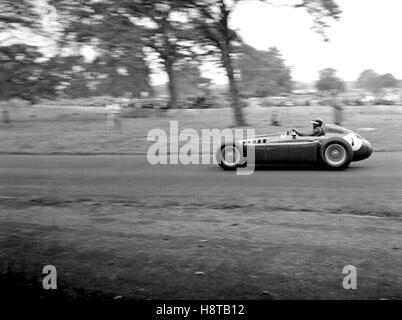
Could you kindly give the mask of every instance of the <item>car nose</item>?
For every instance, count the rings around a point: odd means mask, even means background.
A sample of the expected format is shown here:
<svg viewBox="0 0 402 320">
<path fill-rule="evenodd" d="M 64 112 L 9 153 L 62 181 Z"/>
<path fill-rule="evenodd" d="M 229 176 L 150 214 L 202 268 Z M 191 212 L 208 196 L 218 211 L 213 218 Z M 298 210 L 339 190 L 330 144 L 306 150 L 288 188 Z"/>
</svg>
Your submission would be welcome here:
<svg viewBox="0 0 402 320">
<path fill-rule="evenodd" d="M 366 140 L 364 142 L 366 145 L 368 149 L 368 153 L 367 157 L 369 157 L 373 152 L 373 148 L 370 143 Z"/>
<path fill-rule="evenodd" d="M 373 151 L 373 147 L 371 145 L 367 140 L 363 140 L 363 141 L 362 145 L 360 149 L 356 151 L 354 151 L 353 157 L 353 161 L 358 161 L 366 159 L 371 155 Z"/>
</svg>

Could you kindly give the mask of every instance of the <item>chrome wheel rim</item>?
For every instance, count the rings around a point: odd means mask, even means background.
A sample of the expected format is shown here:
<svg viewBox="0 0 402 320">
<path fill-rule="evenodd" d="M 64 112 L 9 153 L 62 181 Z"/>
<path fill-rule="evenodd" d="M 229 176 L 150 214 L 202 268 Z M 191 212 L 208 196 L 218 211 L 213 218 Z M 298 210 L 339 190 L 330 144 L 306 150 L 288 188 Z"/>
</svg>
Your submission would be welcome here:
<svg viewBox="0 0 402 320">
<path fill-rule="evenodd" d="M 238 149 L 236 147 L 232 146 L 227 146 L 223 148 L 222 153 L 222 161 L 225 165 L 229 167 L 233 167 L 237 165 L 239 163 L 240 159 L 240 153 Z"/>
<path fill-rule="evenodd" d="M 325 153 L 325 158 L 328 163 L 332 166 L 341 166 L 346 160 L 347 155 L 345 147 L 339 144 L 332 144 L 326 148 Z"/>
</svg>

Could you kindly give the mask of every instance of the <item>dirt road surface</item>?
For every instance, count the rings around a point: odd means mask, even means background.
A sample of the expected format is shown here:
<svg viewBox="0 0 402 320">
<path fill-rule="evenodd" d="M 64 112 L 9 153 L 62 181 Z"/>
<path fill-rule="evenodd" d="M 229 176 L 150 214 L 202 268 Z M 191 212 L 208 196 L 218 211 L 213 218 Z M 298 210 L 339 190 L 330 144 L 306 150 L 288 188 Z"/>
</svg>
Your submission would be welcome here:
<svg viewBox="0 0 402 320">
<path fill-rule="evenodd" d="M 212 165 L 169 165 L 151 166 L 142 156 L 53 156 L 1 155 L 0 163 L 0 259 L 3 265 L 40 275 L 42 266 L 50 264 L 57 267 L 59 285 L 73 297 L 95 291 L 106 297 L 121 296 L 128 299 L 287 299 L 291 298 L 350 299 L 402 299 L 402 153 L 375 153 L 368 161 L 354 163 L 345 171 L 335 172 L 314 168 L 266 168 L 248 176 L 238 176 Z M 342 268 L 350 264 L 357 268 L 357 290 L 344 290 Z"/>
</svg>

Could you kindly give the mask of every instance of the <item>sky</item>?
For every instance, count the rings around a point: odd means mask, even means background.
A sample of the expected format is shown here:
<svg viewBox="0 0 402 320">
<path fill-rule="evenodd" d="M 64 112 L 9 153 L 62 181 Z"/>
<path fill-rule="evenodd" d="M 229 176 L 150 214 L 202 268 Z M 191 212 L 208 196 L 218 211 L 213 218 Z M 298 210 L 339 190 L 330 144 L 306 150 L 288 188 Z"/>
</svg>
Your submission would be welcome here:
<svg viewBox="0 0 402 320">
<path fill-rule="evenodd" d="M 311 29 L 312 23 L 311 17 L 302 9 L 275 7 L 257 1 L 249 0 L 240 3 L 233 14 L 231 24 L 240 34 L 246 43 L 258 49 L 264 50 L 276 45 L 282 53 L 288 65 L 292 67 L 292 75 L 294 80 L 310 82 L 317 79 L 319 70 L 328 67 L 336 68 L 340 77 L 345 80 L 350 81 L 356 80 L 362 70 L 371 68 L 380 73 L 393 73 L 397 78 L 402 79 L 402 0 L 336 0 L 342 11 L 340 20 L 331 23 L 331 27 L 327 31 L 330 41 L 325 43 L 321 36 Z M 218 82 L 224 82 L 224 79 L 217 79 Z"/>
</svg>

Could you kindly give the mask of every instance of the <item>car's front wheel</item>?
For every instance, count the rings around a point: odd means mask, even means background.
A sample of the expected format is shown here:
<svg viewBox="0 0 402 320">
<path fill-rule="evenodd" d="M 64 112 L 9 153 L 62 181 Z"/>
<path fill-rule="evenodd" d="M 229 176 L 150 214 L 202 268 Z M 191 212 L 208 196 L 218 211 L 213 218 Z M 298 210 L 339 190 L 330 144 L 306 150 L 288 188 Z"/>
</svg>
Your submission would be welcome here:
<svg viewBox="0 0 402 320">
<path fill-rule="evenodd" d="M 231 143 L 227 144 L 223 144 L 219 150 L 217 151 L 216 158 L 218 163 L 223 169 L 228 170 L 233 170 L 242 165 L 245 163 L 244 152 L 243 154 L 243 149 L 240 144 L 236 143 Z"/>
<path fill-rule="evenodd" d="M 350 146 L 345 140 L 339 139 L 333 138 L 335 139 L 330 139 L 323 144 L 321 148 L 321 159 L 325 165 L 329 168 L 336 170 L 341 170 L 347 168 L 352 160 L 353 152 Z"/>
</svg>

